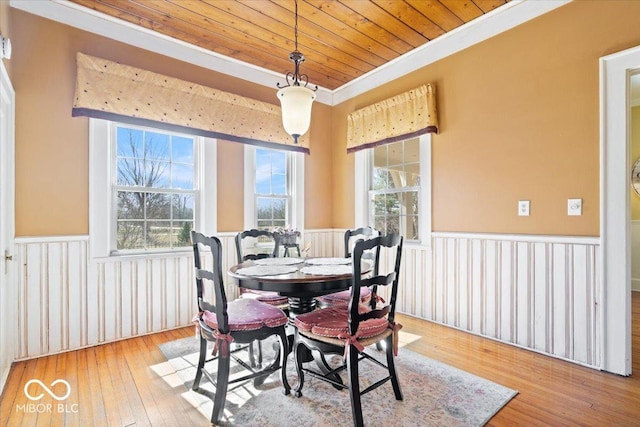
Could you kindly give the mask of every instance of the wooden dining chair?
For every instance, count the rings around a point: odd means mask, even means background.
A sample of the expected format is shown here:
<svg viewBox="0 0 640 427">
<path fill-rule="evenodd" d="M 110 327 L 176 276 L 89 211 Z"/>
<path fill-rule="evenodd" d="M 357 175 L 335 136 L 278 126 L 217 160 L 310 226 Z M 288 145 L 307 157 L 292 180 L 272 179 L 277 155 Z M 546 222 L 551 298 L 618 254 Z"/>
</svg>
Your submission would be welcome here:
<svg viewBox="0 0 640 427">
<path fill-rule="evenodd" d="M 238 264 L 242 263 L 248 260 L 255 260 L 267 258 L 278 257 L 280 250 L 280 243 L 279 234 L 265 230 L 251 229 L 238 233 L 235 237 L 237 260 Z M 284 310 L 288 310 L 288 301 L 287 297 L 282 296 L 275 292 L 262 291 L 256 290 L 251 290 L 241 287 L 240 292 L 242 297 L 254 298 L 262 302 L 279 307 Z M 243 243 L 246 238 L 252 238 L 258 241 L 263 241 L 273 242 L 273 249 L 266 252 L 254 252 L 246 253 Z"/>
<path fill-rule="evenodd" d="M 352 254 L 352 248 L 357 240 L 367 240 L 380 235 L 379 231 L 371 227 L 367 226 L 359 228 L 346 230 L 344 237 L 344 253 L 346 258 L 351 258 Z M 348 290 L 332 293 L 318 297 L 316 299 L 320 307 L 327 307 L 339 305 L 347 305 L 350 297 L 350 290 Z M 369 304 L 371 300 L 371 290 L 367 287 L 361 288 L 361 302 L 364 304 Z M 372 250 L 364 254 L 363 257 L 374 264 L 374 274 L 377 274 L 378 265 L 375 265 L 375 255 Z"/>
<path fill-rule="evenodd" d="M 214 405 L 211 417 L 211 423 L 218 423 L 223 415 L 228 385 L 253 379 L 255 385 L 260 385 L 271 374 L 279 369 L 282 359 L 281 378 L 285 394 L 290 394 L 290 387 L 286 377 L 286 364 L 289 345 L 285 329 L 289 317 L 280 309 L 253 299 L 239 299 L 231 301 L 227 300 L 222 278 L 221 242 L 215 237 L 209 237 L 192 230 L 191 235 L 194 254 L 195 276 L 197 291 L 197 302 L 199 311 L 195 319 L 199 331 L 200 345 L 198 365 L 192 389 L 198 390 L 203 374 L 215 387 Z M 250 344 L 256 340 L 263 340 L 274 335 L 278 337 L 280 346 L 272 364 L 260 370 L 254 369 L 238 356 L 236 352 L 244 350 L 246 346 L 231 350 L 231 343 Z M 230 365 L 233 358 L 241 368 L 246 368 L 246 373 L 230 380 Z M 201 248 L 209 248 L 213 265 L 211 269 L 204 268 L 204 254 Z M 207 363 L 217 361 L 217 371 L 215 380 L 206 367 Z M 213 304 L 205 300 L 205 281 L 213 285 L 206 289 L 213 298 Z M 207 359 L 207 342 L 213 342 L 213 357 Z"/>
<path fill-rule="evenodd" d="M 354 426 L 363 426 L 361 397 L 390 380 L 397 401 L 403 398 L 393 358 L 397 353 L 397 333 L 402 326 L 394 322 L 395 308 L 397 298 L 403 238 L 395 233 L 357 242 L 353 252 L 353 282 L 348 306 L 337 306 L 325 308 L 297 316 L 295 320 L 294 351 L 298 379 L 298 383 L 294 390 L 297 397 L 301 397 L 306 375 L 323 380 L 340 389 L 348 389 L 351 402 Z M 381 248 L 395 252 L 394 268 L 389 274 L 361 277 L 361 263 L 364 253 L 369 250 L 375 250 L 376 263 L 379 263 Z M 327 373 L 321 372 L 304 361 L 304 353 L 310 350 L 320 352 L 323 356 L 327 354 L 342 354 L 345 362 Z M 378 286 L 390 286 L 390 302 L 375 307 L 363 306 L 360 302 L 360 290 L 366 286 L 372 286 L 372 299 L 376 296 Z M 378 366 L 386 370 L 385 376 L 380 379 L 374 378 L 369 386 L 361 391 L 359 375 L 359 363 L 366 360 L 371 362 L 363 370 L 370 378 L 377 372 L 374 368 Z M 386 364 L 367 353 L 367 347 L 379 342 L 384 342 L 386 350 Z M 334 376 L 346 370 L 348 378 L 346 382 L 336 380 Z"/>
<path fill-rule="evenodd" d="M 280 235 L 267 230 L 251 229 L 238 233 L 235 237 L 237 260 L 238 264 L 242 263 L 249 260 L 256 260 L 268 258 L 278 258 L 280 251 Z M 288 298 L 275 292 L 247 289 L 240 286 L 240 294 L 242 298 L 252 298 L 257 300 L 277 307 L 283 310 L 288 314 L 289 306 Z M 273 249 L 265 252 L 259 252 L 254 250 L 250 252 L 245 252 L 243 242 L 249 238 L 253 239 L 254 244 L 262 243 L 266 242 L 273 243 Z M 262 346 L 260 341 L 256 341 L 254 349 L 253 343 L 249 348 L 250 361 L 253 367 L 260 367 L 262 363 Z"/>
</svg>

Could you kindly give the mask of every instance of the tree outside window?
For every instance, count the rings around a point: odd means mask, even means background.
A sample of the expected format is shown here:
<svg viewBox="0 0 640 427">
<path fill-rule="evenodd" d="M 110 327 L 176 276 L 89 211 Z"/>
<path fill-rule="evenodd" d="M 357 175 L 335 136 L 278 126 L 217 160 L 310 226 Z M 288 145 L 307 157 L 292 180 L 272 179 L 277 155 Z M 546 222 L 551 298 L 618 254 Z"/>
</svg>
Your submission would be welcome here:
<svg viewBox="0 0 640 427">
<path fill-rule="evenodd" d="M 288 215 L 290 199 L 288 187 L 288 180 L 287 153 L 283 151 L 273 150 L 260 148 L 256 148 L 255 155 L 256 162 L 255 183 L 257 226 L 260 229 L 264 229 L 271 230 L 275 227 L 285 227 L 288 222 Z"/>
<path fill-rule="evenodd" d="M 372 187 L 370 191 L 370 216 L 373 220 L 372 226 L 379 230 L 382 234 L 399 233 L 409 240 L 419 240 L 419 205 L 420 183 L 420 138 L 406 140 L 379 146 L 373 149 Z"/>
<path fill-rule="evenodd" d="M 118 126 L 116 130 L 116 156 L 117 181 L 115 187 L 117 214 L 116 238 L 118 250 L 131 250 L 186 247 L 190 245 L 190 232 L 194 225 L 195 201 L 195 145 L 192 137 L 132 127 Z"/>
</svg>

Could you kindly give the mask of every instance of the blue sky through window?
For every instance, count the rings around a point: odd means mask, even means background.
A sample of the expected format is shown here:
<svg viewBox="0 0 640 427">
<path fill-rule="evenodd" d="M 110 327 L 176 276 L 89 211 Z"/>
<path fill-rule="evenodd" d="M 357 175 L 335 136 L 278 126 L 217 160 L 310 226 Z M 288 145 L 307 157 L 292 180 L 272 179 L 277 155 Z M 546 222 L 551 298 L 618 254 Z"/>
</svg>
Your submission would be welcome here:
<svg viewBox="0 0 640 427">
<path fill-rule="evenodd" d="M 256 148 L 256 173 L 255 192 L 258 194 L 269 195 L 287 195 L 286 180 L 286 152 Z"/>
</svg>

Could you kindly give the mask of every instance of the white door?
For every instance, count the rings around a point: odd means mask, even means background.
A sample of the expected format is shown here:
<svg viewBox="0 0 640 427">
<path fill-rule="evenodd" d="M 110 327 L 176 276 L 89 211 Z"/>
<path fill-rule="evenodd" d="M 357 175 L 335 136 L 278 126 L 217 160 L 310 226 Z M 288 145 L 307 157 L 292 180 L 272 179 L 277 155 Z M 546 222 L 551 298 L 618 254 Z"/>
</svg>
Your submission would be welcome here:
<svg viewBox="0 0 640 427">
<path fill-rule="evenodd" d="M 14 150 L 14 107 L 15 95 L 4 65 L 0 59 L 0 393 L 4 388 L 11 365 L 15 357 L 17 310 L 16 312 L 17 301 L 13 255 L 14 241 L 14 165 L 15 161 Z"/>
</svg>

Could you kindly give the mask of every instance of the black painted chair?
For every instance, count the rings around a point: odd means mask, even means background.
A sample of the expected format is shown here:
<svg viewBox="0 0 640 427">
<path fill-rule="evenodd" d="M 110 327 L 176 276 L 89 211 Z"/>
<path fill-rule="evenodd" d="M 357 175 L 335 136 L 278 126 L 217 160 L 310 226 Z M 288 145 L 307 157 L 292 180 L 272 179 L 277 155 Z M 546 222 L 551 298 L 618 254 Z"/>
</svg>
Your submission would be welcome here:
<svg viewBox="0 0 640 427">
<path fill-rule="evenodd" d="M 397 353 L 397 333 L 402 326 L 394 322 L 403 239 L 396 233 L 356 243 L 353 253 L 353 283 L 348 307 L 342 306 L 329 307 L 300 315 L 295 319 L 296 331 L 294 338 L 294 352 L 298 377 L 298 384 L 295 388 L 295 396 L 301 397 L 306 375 L 326 381 L 336 388 L 349 390 L 354 426 L 363 426 L 361 396 L 390 381 L 397 401 L 403 399 L 393 358 Z M 382 247 L 395 253 L 394 269 L 388 274 L 362 277 L 360 267 L 364 252 L 370 250 L 375 250 L 376 262 L 379 262 Z M 344 363 L 327 373 L 323 373 L 305 364 L 302 355 L 309 350 L 318 350 L 322 355 L 331 354 L 343 354 Z M 365 286 L 371 286 L 374 299 L 378 286 L 390 286 L 390 302 L 373 308 L 360 304 L 360 291 Z M 376 375 L 375 365 L 386 369 L 385 377 L 378 380 L 373 378 L 370 386 L 361 391 L 359 379 L 359 363 L 365 360 L 370 361 L 364 369 L 370 377 Z M 366 347 L 384 341 L 386 350 L 386 365 L 367 353 Z M 348 379 L 345 384 L 335 380 L 335 375 L 346 370 Z"/>
<path fill-rule="evenodd" d="M 237 260 L 238 264 L 250 260 L 255 260 L 267 258 L 278 257 L 280 249 L 280 241 L 279 234 L 265 230 L 251 229 L 238 233 L 235 237 Z M 244 288 L 240 288 L 241 297 L 245 298 L 250 297 L 271 305 L 277 306 L 284 310 L 288 310 L 288 301 L 287 297 L 282 296 L 275 292 L 252 290 Z M 242 242 L 248 238 L 252 238 L 259 242 L 273 242 L 273 249 L 266 252 L 258 252 L 246 253 Z"/>
<path fill-rule="evenodd" d="M 199 329 L 200 345 L 198 366 L 192 389 L 198 390 L 203 374 L 215 387 L 214 405 L 211 418 L 211 423 L 218 423 L 223 415 L 228 385 L 253 379 L 255 385 L 261 385 L 268 376 L 280 368 L 280 359 L 282 360 L 281 379 L 284 389 L 284 394 L 290 394 L 290 388 L 286 376 L 286 359 L 289 349 L 285 328 L 288 322 L 288 316 L 280 309 L 253 299 L 239 299 L 231 301 L 227 300 L 222 278 L 221 255 L 221 242 L 215 237 L 209 237 L 192 230 L 191 235 L 194 254 L 195 274 L 197 290 L 197 300 L 199 312 L 195 320 Z M 250 344 L 256 340 L 263 340 L 275 335 L 279 338 L 280 345 L 279 350 L 272 364 L 261 370 L 254 369 L 238 356 L 237 352 L 244 351 L 246 347 L 231 348 L 231 343 Z M 232 358 L 241 367 L 246 369 L 246 374 L 229 380 L 230 368 Z M 209 249 L 212 257 L 213 268 L 204 268 L 204 248 Z M 208 294 L 215 299 L 213 304 L 204 299 L 205 283 L 212 283 L 213 293 L 207 288 Z M 216 379 L 207 370 L 208 362 L 218 361 Z M 207 342 L 214 342 L 213 357 L 207 359 Z"/>
<path fill-rule="evenodd" d="M 250 260 L 256 260 L 268 258 L 278 258 L 280 250 L 280 235 L 266 230 L 250 229 L 239 233 L 235 236 L 235 240 L 237 259 L 238 264 Z M 242 298 L 252 298 L 257 300 L 277 307 L 283 310 L 288 314 L 289 307 L 288 298 L 280 295 L 276 292 L 254 290 L 240 287 L 240 294 Z M 254 244 L 265 243 L 273 243 L 273 249 L 262 252 L 253 251 L 246 254 L 243 242 L 251 237 Z M 262 347 L 260 341 L 256 342 L 257 350 L 252 344 L 249 348 L 250 361 L 253 367 L 260 367 L 262 363 Z"/>
<path fill-rule="evenodd" d="M 346 258 L 353 256 L 351 252 L 354 245 L 357 240 L 367 240 L 379 236 L 380 234 L 377 229 L 367 226 L 361 228 L 346 230 L 344 237 L 344 253 Z M 321 296 L 316 299 L 320 307 L 327 307 L 339 305 L 347 305 L 350 297 L 350 289 Z M 371 298 L 371 291 L 367 286 L 361 290 L 361 302 L 364 304 L 370 304 Z M 371 262 L 375 262 L 375 254 L 372 250 L 363 254 L 363 257 Z M 378 266 L 374 264 L 374 274 L 377 274 Z"/>
</svg>

